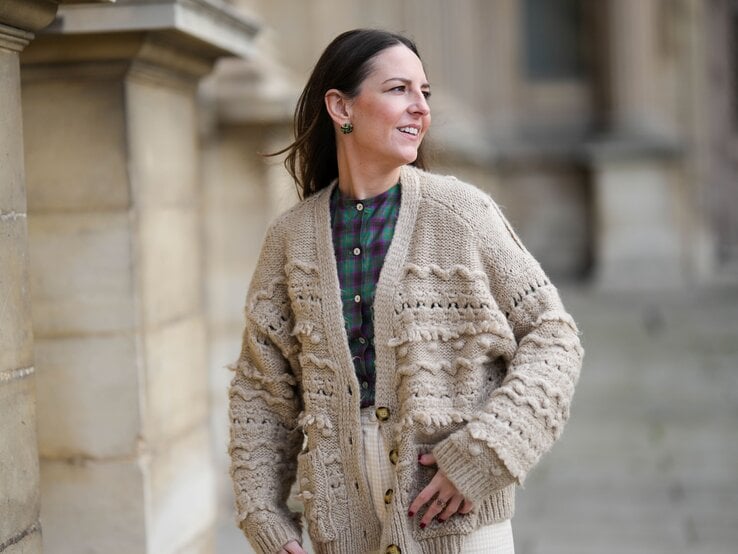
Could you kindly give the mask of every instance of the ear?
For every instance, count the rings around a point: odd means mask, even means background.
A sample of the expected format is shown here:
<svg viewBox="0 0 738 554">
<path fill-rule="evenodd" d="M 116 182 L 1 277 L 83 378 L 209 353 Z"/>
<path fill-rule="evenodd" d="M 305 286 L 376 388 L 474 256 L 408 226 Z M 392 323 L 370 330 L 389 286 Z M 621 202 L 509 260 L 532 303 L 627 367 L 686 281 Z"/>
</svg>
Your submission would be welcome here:
<svg viewBox="0 0 738 554">
<path fill-rule="evenodd" d="M 327 111 L 329 115 L 336 125 L 340 126 L 349 121 L 351 116 L 350 101 L 345 95 L 336 89 L 330 89 L 325 94 L 324 98 Z"/>
</svg>

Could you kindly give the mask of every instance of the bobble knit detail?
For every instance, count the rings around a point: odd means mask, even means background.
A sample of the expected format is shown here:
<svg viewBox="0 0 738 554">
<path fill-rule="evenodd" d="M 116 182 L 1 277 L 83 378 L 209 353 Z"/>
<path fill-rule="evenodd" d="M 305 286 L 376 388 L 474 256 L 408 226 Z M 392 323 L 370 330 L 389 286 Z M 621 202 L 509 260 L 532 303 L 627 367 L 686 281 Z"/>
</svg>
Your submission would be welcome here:
<svg viewBox="0 0 738 554">
<path fill-rule="evenodd" d="M 398 450 L 395 490 L 383 529 L 376 518 L 361 465 L 360 396 L 343 322 L 341 298 L 332 243 L 328 200 L 332 187 L 326 188 L 289 210 L 270 227 L 247 296 L 243 345 L 230 390 L 232 474 L 240 524 L 257 553 L 274 554 L 290 539 L 301 540 L 300 516 L 287 511 L 286 500 L 292 481 L 296 479 L 312 541 L 318 553 L 366 552 L 397 544 L 403 553 L 460 553 L 466 535 L 480 526 L 513 516 L 515 488 L 563 431 L 583 356 L 576 324 L 562 306 L 557 291 L 521 243 L 493 201 L 484 192 L 455 180 L 404 167 L 401 172 L 403 196 L 395 231 L 377 286 L 374 307 L 376 362 L 376 405 L 386 407 L 390 416 L 381 428 L 387 446 Z M 417 465 L 417 454 L 433 452 L 440 467 L 475 507 L 474 512 L 420 529 L 416 518 L 406 516 L 411 499 L 430 481 L 434 470 Z"/>
</svg>

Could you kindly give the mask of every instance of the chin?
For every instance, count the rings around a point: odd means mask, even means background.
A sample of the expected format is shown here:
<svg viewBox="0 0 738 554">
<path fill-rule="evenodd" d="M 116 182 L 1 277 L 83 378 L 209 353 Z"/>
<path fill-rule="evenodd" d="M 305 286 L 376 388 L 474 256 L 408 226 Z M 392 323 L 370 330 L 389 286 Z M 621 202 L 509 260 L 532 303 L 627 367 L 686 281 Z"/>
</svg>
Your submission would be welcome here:
<svg viewBox="0 0 738 554">
<path fill-rule="evenodd" d="M 413 156 L 407 158 L 403 164 L 403 165 L 407 165 L 411 164 L 417 160 L 418 156 L 417 150 Z"/>
<path fill-rule="evenodd" d="M 412 150 L 398 151 L 394 151 L 391 156 L 387 156 L 385 159 L 387 164 L 394 167 L 399 167 L 410 164 L 416 161 L 418 156 L 418 152 L 417 148 Z"/>
<path fill-rule="evenodd" d="M 411 152 L 407 152 L 402 155 L 401 165 L 405 165 L 413 163 L 417 158 L 418 156 L 418 150 L 416 149 Z"/>
</svg>

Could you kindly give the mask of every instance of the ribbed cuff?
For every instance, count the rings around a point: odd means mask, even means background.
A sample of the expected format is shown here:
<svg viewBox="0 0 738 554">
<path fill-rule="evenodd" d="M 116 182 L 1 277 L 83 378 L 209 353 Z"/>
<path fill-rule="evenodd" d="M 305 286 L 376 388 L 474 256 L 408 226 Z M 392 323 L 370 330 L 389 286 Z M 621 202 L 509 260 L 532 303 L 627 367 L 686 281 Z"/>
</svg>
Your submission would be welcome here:
<svg viewBox="0 0 738 554">
<path fill-rule="evenodd" d="M 477 504 L 495 492 L 512 484 L 516 481 L 505 465 L 493 450 L 486 446 L 482 447 L 482 452 L 476 456 L 471 455 L 468 450 L 459 446 L 451 437 L 437 445 L 433 451 L 438 466 L 466 498 Z"/>
<path fill-rule="evenodd" d="M 257 554 L 276 554 L 286 544 L 292 540 L 302 543 L 302 535 L 300 527 L 289 520 L 283 523 L 273 522 L 271 524 L 263 523 L 256 525 L 249 525 L 247 522 L 243 527 L 246 535 Z"/>
</svg>

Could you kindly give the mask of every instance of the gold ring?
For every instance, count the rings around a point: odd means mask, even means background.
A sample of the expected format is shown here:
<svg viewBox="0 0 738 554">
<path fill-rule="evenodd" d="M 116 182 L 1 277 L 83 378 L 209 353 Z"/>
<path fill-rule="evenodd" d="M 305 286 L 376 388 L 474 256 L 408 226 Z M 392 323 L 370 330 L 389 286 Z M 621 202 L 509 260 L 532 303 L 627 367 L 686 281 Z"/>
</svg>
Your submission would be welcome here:
<svg viewBox="0 0 738 554">
<path fill-rule="evenodd" d="M 447 503 L 439 499 L 436 500 L 436 505 L 440 507 L 444 507 L 446 504 Z"/>
</svg>

